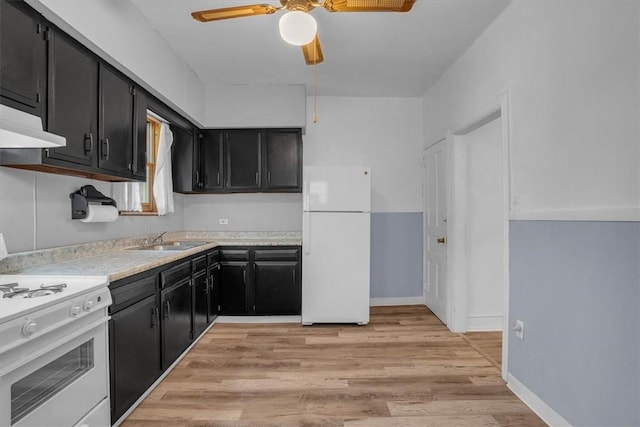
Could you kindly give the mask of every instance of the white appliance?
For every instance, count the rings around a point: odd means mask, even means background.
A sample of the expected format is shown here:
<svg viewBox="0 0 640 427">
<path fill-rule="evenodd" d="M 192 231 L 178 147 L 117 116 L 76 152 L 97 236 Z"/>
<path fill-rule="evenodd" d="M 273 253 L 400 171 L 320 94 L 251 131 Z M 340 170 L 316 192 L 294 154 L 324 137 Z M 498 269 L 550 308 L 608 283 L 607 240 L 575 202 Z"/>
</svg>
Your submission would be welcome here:
<svg viewBox="0 0 640 427">
<path fill-rule="evenodd" d="M 106 276 L 52 276 L 0 275 L 0 426 L 56 426 L 101 427 L 110 425 L 108 350 L 108 319 L 107 308 L 112 302 Z"/>
<path fill-rule="evenodd" d="M 369 323 L 370 273 L 370 214 L 371 198 L 370 181 L 371 175 L 369 167 L 324 167 L 310 166 L 303 169 L 302 306 L 301 311 L 302 325 L 317 323 L 356 323 L 362 325 Z"/>
</svg>

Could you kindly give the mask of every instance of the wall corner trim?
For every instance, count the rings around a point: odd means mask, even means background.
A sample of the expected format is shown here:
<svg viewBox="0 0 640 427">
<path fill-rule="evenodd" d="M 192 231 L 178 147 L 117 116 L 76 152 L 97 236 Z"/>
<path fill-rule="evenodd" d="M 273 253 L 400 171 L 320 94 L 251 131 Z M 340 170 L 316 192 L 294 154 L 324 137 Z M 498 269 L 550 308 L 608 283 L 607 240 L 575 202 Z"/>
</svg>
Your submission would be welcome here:
<svg viewBox="0 0 640 427">
<path fill-rule="evenodd" d="M 425 305 L 424 296 L 417 296 L 415 297 L 400 297 L 378 298 L 370 298 L 370 306 L 386 306 L 409 305 Z"/>
<path fill-rule="evenodd" d="M 510 373 L 509 372 L 507 379 L 507 387 L 530 408 L 546 423 L 553 427 L 571 427 L 571 424 L 555 411 Z"/>
</svg>

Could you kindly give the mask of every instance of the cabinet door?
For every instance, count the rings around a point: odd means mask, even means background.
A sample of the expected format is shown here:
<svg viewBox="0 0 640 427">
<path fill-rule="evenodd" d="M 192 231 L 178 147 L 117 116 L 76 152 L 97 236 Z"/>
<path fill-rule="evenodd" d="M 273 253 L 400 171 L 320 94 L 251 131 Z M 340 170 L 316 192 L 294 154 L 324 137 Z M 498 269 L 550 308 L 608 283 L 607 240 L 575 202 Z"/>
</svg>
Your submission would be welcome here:
<svg viewBox="0 0 640 427">
<path fill-rule="evenodd" d="M 172 170 L 173 188 L 175 192 L 188 193 L 192 192 L 197 189 L 195 172 L 197 169 L 197 156 L 194 155 L 195 147 L 193 135 L 176 126 L 171 126 L 174 137 L 171 148 L 172 152 Z"/>
<path fill-rule="evenodd" d="M 199 145 L 199 170 L 197 180 L 199 184 L 199 189 L 203 191 L 220 190 L 224 188 L 223 181 L 223 132 L 208 130 L 202 133 L 202 138 Z"/>
<path fill-rule="evenodd" d="M 261 131 L 249 130 L 225 131 L 226 187 L 229 191 L 246 191 L 260 188 L 261 184 Z"/>
<path fill-rule="evenodd" d="M 207 271 L 206 269 L 196 274 L 193 279 L 193 304 L 194 308 L 193 315 L 193 334 L 194 338 L 199 336 L 204 330 L 208 324 L 209 298 L 209 291 Z"/>
<path fill-rule="evenodd" d="M 49 74 L 47 119 L 49 131 L 66 137 L 66 146 L 49 150 L 49 157 L 60 160 L 86 165 L 93 165 L 97 148 L 98 90 L 98 62 L 96 58 L 77 43 L 60 31 L 51 30 L 51 34 L 49 42 Z"/>
<path fill-rule="evenodd" d="M 147 390 L 160 374 L 160 333 L 159 316 L 155 293 L 154 294 L 123 310 L 113 314 L 109 323 L 110 329 L 110 359 L 111 381 L 111 419 L 113 423 Z"/>
<path fill-rule="evenodd" d="M 132 173 L 134 177 L 142 181 L 146 180 L 147 152 L 147 109 L 148 105 L 146 93 L 139 88 L 135 88 L 134 93 L 134 135 L 132 159 Z"/>
<path fill-rule="evenodd" d="M 163 369 L 168 368 L 184 350 L 188 347 L 191 342 L 192 301 L 191 284 L 191 280 L 188 279 L 162 291 L 162 302 L 161 306 L 162 316 L 162 359 Z"/>
<path fill-rule="evenodd" d="M 211 323 L 217 316 L 220 312 L 220 269 L 221 267 L 219 263 L 214 264 L 209 266 L 208 270 L 209 282 L 209 311 L 208 322 Z"/>
<path fill-rule="evenodd" d="M 254 280 L 255 288 L 255 310 L 256 314 L 300 314 L 301 295 L 300 290 L 300 283 L 298 275 L 299 267 L 299 262 L 283 261 L 255 261 L 255 276 Z"/>
<path fill-rule="evenodd" d="M 300 131 L 294 130 L 278 131 L 269 129 L 266 133 L 265 156 L 265 172 L 266 174 L 264 186 L 267 190 L 276 191 L 301 191 L 301 165 L 302 161 L 301 138 Z"/>
<path fill-rule="evenodd" d="M 124 177 L 130 177 L 132 147 L 133 141 L 133 98 L 132 93 L 133 89 L 128 80 L 103 64 L 100 64 L 100 100 L 99 104 L 100 120 L 100 127 L 99 168 L 107 170 Z"/>
<path fill-rule="evenodd" d="M 0 93 L 3 103 L 41 117 L 45 116 L 43 108 L 45 94 L 46 64 L 46 43 L 44 39 L 44 33 L 40 16 L 23 2 L 11 1 L 0 1 Z"/>
<path fill-rule="evenodd" d="M 247 272 L 248 262 L 238 261 L 224 261 L 220 263 L 220 311 L 221 314 L 248 314 L 246 285 L 247 281 Z"/>
</svg>

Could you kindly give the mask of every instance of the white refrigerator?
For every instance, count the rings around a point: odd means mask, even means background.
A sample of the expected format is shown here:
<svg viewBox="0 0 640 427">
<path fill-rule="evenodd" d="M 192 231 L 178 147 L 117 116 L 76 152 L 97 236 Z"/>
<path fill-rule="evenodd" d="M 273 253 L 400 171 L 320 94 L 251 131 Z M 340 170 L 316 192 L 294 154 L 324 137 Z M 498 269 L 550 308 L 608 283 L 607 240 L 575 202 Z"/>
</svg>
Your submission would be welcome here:
<svg viewBox="0 0 640 427">
<path fill-rule="evenodd" d="M 370 214 L 371 198 L 370 181 L 371 175 L 369 167 L 327 167 L 309 166 L 303 168 L 302 305 L 301 316 L 303 326 L 315 323 L 356 323 L 362 325 L 369 323 L 370 273 Z"/>
</svg>

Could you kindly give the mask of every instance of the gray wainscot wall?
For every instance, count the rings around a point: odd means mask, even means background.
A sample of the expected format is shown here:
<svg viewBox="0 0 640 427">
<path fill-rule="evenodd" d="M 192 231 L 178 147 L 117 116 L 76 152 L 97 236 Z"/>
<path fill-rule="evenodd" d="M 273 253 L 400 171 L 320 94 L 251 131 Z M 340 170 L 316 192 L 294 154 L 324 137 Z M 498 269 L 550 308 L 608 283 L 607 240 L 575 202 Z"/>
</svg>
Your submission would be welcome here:
<svg viewBox="0 0 640 427">
<path fill-rule="evenodd" d="M 511 258 L 510 263 L 510 324 L 521 318 L 525 323 L 524 341 L 519 339 L 511 332 L 509 343 L 509 372 L 571 424 L 577 426 L 640 426 L 640 222 L 512 221 L 510 225 Z"/>
<path fill-rule="evenodd" d="M 373 212 L 371 218 L 371 298 L 392 298 L 423 297 L 422 288 L 423 274 L 422 267 L 423 249 L 422 241 L 423 217 L 421 212 Z"/>
</svg>

